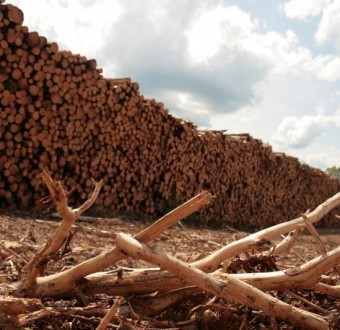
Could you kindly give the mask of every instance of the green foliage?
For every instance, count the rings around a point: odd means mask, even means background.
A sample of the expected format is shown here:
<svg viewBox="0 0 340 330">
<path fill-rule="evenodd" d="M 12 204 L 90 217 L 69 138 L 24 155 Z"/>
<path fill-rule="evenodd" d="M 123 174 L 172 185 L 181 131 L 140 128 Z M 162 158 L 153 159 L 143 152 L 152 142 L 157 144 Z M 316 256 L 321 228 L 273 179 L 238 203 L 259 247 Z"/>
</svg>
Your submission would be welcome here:
<svg viewBox="0 0 340 330">
<path fill-rule="evenodd" d="M 340 179 L 340 167 L 333 166 L 333 167 L 328 168 L 326 169 L 326 173 L 330 175 L 331 176 L 332 176 L 336 177 Z"/>
</svg>

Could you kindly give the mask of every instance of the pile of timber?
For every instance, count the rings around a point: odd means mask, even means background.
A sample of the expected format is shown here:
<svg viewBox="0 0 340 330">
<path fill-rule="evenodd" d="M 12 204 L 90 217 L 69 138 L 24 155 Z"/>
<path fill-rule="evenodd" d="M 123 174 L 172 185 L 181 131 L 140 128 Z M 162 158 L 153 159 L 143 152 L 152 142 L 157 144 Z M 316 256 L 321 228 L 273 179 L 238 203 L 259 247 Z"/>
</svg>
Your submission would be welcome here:
<svg viewBox="0 0 340 330">
<path fill-rule="evenodd" d="M 246 134 L 229 135 L 222 131 L 201 131 L 190 122 L 171 116 L 163 104 L 152 99 L 146 99 L 139 91 L 139 85 L 129 78 L 107 79 L 103 77 L 94 60 L 66 51 L 58 51 L 58 45 L 23 26 L 23 12 L 13 5 L 1 3 L 0 9 L 0 205 L 12 205 L 20 207 L 32 207 L 37 205 L 46 192 L 41 185 L 40 170 L 45 169 L 57 179 L 62 178 L 63 187 L 73 190 L 69 200 L 73 203 L 80 203 L 86 199 L 92 188 L 91 178 L 104 180 L 103 192 L 96 202 L 97 210 L 111 210 L 153 215 L 165 212 L 204 189 L 216 196 L 211 206 L 200 213 L 198 217 L 203 221 L 213 221 L 219 225 L 223 224 L 256 227 L 267 226 L 298 215 L 311 207 L 315 207 L 340 189 L 339 180 L 330 177 L 321 171 L 302 164 L 295 158 L 273 152 L 270 146 Z M 328 224 L 336 223 L 329 219 Z"/>
</svg>

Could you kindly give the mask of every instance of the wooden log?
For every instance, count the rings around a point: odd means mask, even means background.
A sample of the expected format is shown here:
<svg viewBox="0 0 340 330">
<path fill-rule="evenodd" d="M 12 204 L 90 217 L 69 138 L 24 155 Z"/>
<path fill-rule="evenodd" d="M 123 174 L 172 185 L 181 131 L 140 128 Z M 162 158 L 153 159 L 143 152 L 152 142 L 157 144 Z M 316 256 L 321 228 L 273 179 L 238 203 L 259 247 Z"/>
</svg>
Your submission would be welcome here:
<svg viewBox="0 0 340 330">
<path fill-rule="evenodd" d="M 18 8 L 12 5 L 8 4 L 7 6 L 6 4 L 7 10 L 7 15 L 9 22 L 12 22 L 20 25 L 23 23 L 24 17 L 23 12 Z"/>
<path fill-rule="evenodd" d="M 34 48 L 39 46 L 41 41 L 40 38 L 39 34 L 36 32 L 31 32 L 27 34 L 25 41 L 30 48 Z"/>
</svg>

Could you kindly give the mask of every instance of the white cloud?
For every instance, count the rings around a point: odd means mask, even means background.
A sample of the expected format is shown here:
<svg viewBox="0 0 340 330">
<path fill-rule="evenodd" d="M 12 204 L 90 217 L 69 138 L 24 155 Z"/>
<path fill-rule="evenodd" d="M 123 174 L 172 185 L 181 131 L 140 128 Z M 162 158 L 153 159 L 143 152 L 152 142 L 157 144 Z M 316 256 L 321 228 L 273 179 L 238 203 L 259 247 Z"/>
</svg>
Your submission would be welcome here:
<svg viewBox="0 0 340 330">
<path fill-rule="evenodd" d="M 284 150 L 290 148 L 304 148 L 313 142 L 313 140 L 323 133 L 333 124 L 337 125 L 339 122 L 339 111 L 333 115 L 326 115 L 319 113 L 315 116 L 306 115 L 299 118 L 291 116 L 284 118 L 279 126 L 277 131 L 274 135 L 272 140 L 273 144 L 276 148 Z"/>
<path fill-rule="evenodd" d="M 289 29 L 282 33 L 274 31 L 261 30 L 259 21 L 251 17 L 249 13 L 243 11 L 235 6 L 227 6 L 219 5 L 219 6 L 197 13 L 189 28 L 186 32 L 188 40 L 188 51 L 192 59 L 196 64 L 202 62 L 208 64 L 215 61 L 215 56 L 223 52 L 223 60 L 231 62 L 241 53 L 245 52 L 256 59 L 261 65 L 279 70 L 286 71 L 292 66 L 304 61 L 306 50 L 299 46 L 299 39 L 295 32 Z"/>
<path fill-rule="evenodd" d="M 311 151 L 306 154 L 302 157 L 303 161 L 315 167 L 320 168 L 324 170 L 333 166 L 335 166 L 339 167 L 340 165 L 340 149 L 333 147 L 329 147 L 324 149 L 324 150 L 319 152 Z"/>
<path fill-rule="evenodd" d="M 206 8 L 198 13 L 197 18 L 192 21 L 188 29 L 185 33 L 188 39 L 188 51 L 193 61 L 198 62 L 203 61 L 215 55 L 219 52 L 221 46 L 226 44 L 230 48 L 237 46 L 239 40 L 243 40 L 248 37 L 256 25 L 256 22 L 252 20 L 249 14 L 242 11 L 237 6 L 226 6 L 220 5 L 209 10 Z"/>
<path fill-rule="evenodd" d="M 340 128 L 340 107 L 335 113 L 333 117 L 332 116 L 332 121 L 335 126 L 339 128 Z"/>
<path fill-rule="evenodd" d="M 174 2 L 170 1 L 166 7 L 159 2 L 151 1 L 139 3 L 124 0 L 125 5 L 135 9 L 126 10 L 117 23 L 113 26 L 106 44 L 100 51 L 101 62 L 105 64 L 115 63 L 115 75 L 122 76 L 131 76 L 140 83 L 141 90 L 146 96 L 159 98 L 177 115 L 183 113 L 183 95 L 186 95 L 187 105 L 200 103 L 200 107 L 195 107 L 184 112 L 191 113 L 191 120 L 196 121 L 195 113 L 201 113 L 203 108 L 210 114 L 216 112 L 227 112 L 236 111 L 239 107 L 251 102 L 256 98 L 253 88 L 254 84 L 265 76 L 272 65 L 260 54 L 255 54 L 249 42 L 246 46 L 243 40 L 250 39 L 257 27 L 256 20 L 252 20 L 249 14 L 245 13 L 235 6 L 225 6 L 220 3 L 212 5 L 212 1 L 203 1 L 199 4 L 195 1 Z M 163 7 L 161 20 L 155 17 L 149 18 L 151 13 L 158 10 Z M 114 52 L 111 45 L 119 45 L 119 52 Z M 209 116 L 206 116 L 205 126 L 209 121 Z M 130 27 L 128 21 L 133 21 L 134 25 Z M 133 2 L 135 6 L 129 6 Z M 138 30 L 138 38 L 135 37 Z"/>
<path fill-rule="evenodd" d="M 315 36 L 316 41 L 320 44 L 324 44 L 328 41 L 333 41 L 339 53 L 340 51 L 340 36 L 339 32 L 340 28 L 340 1 L 334 1 L 328 5 L 323 12 L 323 14 L 316 33 Z"/>
<path fill-rule="evenodd" d="M 290 0 L 282 5 L 282 9 L 286 16 L 293 19 L 297 19 L 304 20 L 310 17 L 316 16 L 321 13 L 326 6 L 330 3 L 330 0 Z"/>
<path fill-rule="evenodd" d="M 67 1 L 63 0 L 55 1 L 29 0 L 31 1 L 17 0 L 12 2 L 23 10 L 24 14 L 24 24 L 29 26 L 30 30 L 37 31 L 42 35 L 48 36 L 50 41 L 56 41 L 61 50 L 69 50 L 75 53 L 80 53 L 89 57 L 95 57 L 96 53 L 103 45 L 106 41 L 107 36 L 106 34 L 110 26 L 115 23 L 123 12 L 123 8 L 117 0 L 97 0 L 90 3 L 86 0 L 76 1 Z"/>
<path fill-rule="evenodd" d="M 314 74 L 318 79 L 326 81 L 331 81 L 329 82 L 340 80 L 340 57 L 333 55 L 320 55 L 313 58 L 306 58 L 306 61 L 302 64 L 304 69 Z"/>
<path fill-rule="evenodd" d="M 183 93 L 189 99 L 201 104 L 198 108 L 202 108 L 211 113 L 223 113 L 231 112 L 252 104 L 267 96 L 257 94 L 255 86 L 271 72 L 288 75 L 294 72 L 301 72 L 302 68 L 314 72 L 324 79 L 333 80 L 338 78 L 337 71 L 338 63 L 336 59 L 320 59 L 315 65 L 308 49 L 301 47 L 299 39 L 294 31 L 288 30 L 283 33 L 272 31 L 262 31 L 260 22 L 248 13 L 235 6 L 228 6 L 219 1 L 202 1 L 198 4 L 194 0 L 180 1 L 163 1 L 147 0 L 143 2 L 132 0 L 103 0 L 91 3 L 87 0 L 64 2 L 62 7 L 58 6 L 58 2 L 33 0 L 28 3 L 18 0 L 30 21 L 29 25 L 37 26 L 42 19 L 44 23 L 38 28 L 41 34 L 54 34 L 60 46 L 91 57 L 95 57 L 107 76 L 130 76 L 139 82 L 143 93 L 149 96 L 161 99 L 168 107 L 179 115 L 183 111 Z M 195 120 L 195 109 L 185 111 L 192 114 L 191 120 Z M 55 15 L 47 17 L 46 10 L 52 11 Z M 38 7 L 42 14 L 37 16 Z M 186 102 L 188 106 L 194 103 Z"/>
</svg>

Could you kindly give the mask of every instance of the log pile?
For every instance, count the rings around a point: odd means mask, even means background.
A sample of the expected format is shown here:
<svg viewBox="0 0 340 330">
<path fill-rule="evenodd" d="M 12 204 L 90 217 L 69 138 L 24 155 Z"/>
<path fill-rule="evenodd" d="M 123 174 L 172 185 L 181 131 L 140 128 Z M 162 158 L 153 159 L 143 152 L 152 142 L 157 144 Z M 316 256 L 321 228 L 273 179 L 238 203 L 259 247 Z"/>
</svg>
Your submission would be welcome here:
<svg viewBox="0 0 340 330">
<path fill-rule="evenodd" d="M 212 207 L 201 212 L 198 217 L 205 221 L 211 221 L 218 225 L 225 224 L 252 227 L 261 227 L 282 221 L 286 218 L 296 216 L 310 207 L 315 207 L 323 200 L 340 190 L 340 182 L 318 170 L 301 164 L 295 158 L 273 152 L 271 147 L 246 134 L 229 135 L 222 131 L 200 131 L 191 123 L 170 115 L 162 103 L 144 97 L 139 91 L 139 85 L 129 78 L 105 79 L 94 61 L 68 51 L 59 51 L 57 44 L 23 26 L 23 12 L 10 4 L 0 4 L 0 198 L 1 204 L 22 207 L 35 207 L 43 195 L 38 176 L 42 168 L 46 169 L 57 179 L 63 178 L 63 184 L 71 190 L 70 199 L 74 204 L 86 200 L 92 185 L 90 177 L 104 180 L 103 195 L 99 197 L 96 203 L 97 210 L 121 211 L 153 215 L 167 210 L 204 189 L 208 189 L 215 197 Z M 328 226 L 336 223 L 328 220 Z"/>
<path fill-rule="evenodd" d="M 337 273 L 340 260 L 340 246 L 328 251 L 313 225 L 340 204 L 340 192 L 327 200 L 313 211 L 298 218 L 262 230 L 220 247 L 203 258 L 188 263 L 147 243 L 159 237 L 168 228 L 202 207 L 208 208 L 213 196 L 204 191 L 170 212 L 132 237 L 122 233 L 116 236 L 116 245 L 76 265 L 64 268 L 59 272 L 50 272 L 48 265 L 65 259 L 66 253 L 72 253 L 68 247 L 73 237 L 70 226 L 96 201 L 104 182 L 95 182 L 95 188 L 90 199 L 76 209 L 69 208 L 67 201 L 67 193 L 60 184 L 43 172 L 42 177 L 62 219 L 54 234 L 27 260 L 2 244 L 3 254 L 18 271 L 18 278 L 0 284 L 0 327 L 8 329 L 20 329 L 29 325 L 38 326 L 35 322 L 44 319 L 51 323 L 53 318 L 70 318 L 85 321 L 87 330 L 89 322 L 98 330 L 110 328 L 119 325 L 133 330 L 152 327 L 174 329 L 189 324 L 197 330 L 204 310 L 220 309 L 220 326 L 209 324 L 206 328 L 224 329 L 232 324 L 233 315 L 243 317 L 243 322 L 236 328 L 253 329 L 247 321 L 252 312 L 263 313 L 260 327 L 273 328 L 337 329 L 339 325 L 339 311 L 336 307 L 336 298 L 340 298 L 340 289 Z M 306 228 L 313 236 L 322 254 L 309 261 L 302 257 L 303 263 L 287 266 L 275 261 L 289 254 L 295 240 Z M 116 262 L 132 257 L 153 264 L 153 268 L 124 268 Z M 191 303 L 183 304 L 188 309 L 186 322 L 167 318 L 178 313 L 173 311 L 169 314 L 164 313 L 175 309 L 181 301 L 191 299 Z M 210 300 L 200 305 L 192 305 L 199 294 Z M 72 305 L 67 305 L 57 300 L 72 298 Z M 324 305 L 327 299 L 335 303 L 331 310 Z M 323 294 L 321 306 L 315 296 Z M 74 300 L 80 300 L 81 306 L 75 306 Z M 92 303 L 96 296 L 101 302 Z M 108 266 L 116 268 L 103 272 Z M 311 301 L 303 297 L 309 293 Z M 283 240 L 282 235 L 291 232 Z M 230 315 L 226 320 L 222 315 Z M 43 306 L 49 301 L 49 306 Z"/>
</svg>

